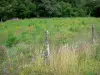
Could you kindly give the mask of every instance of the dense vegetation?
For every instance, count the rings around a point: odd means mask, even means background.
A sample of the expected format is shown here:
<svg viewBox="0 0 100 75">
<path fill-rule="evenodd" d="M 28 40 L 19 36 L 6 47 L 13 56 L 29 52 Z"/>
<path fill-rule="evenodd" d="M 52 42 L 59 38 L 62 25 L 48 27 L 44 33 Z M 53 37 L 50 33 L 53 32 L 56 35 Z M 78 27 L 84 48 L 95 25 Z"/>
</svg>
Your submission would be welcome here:
<svg viewBox="0 0 100 75">
<path fill-rule="evenodd" d="M 0 75 L 99 75 L 100 73 L 100 28 L 100 18 L 93 18 L 87 17 L 89 18 L 36 18 L 32 19 L 16 20 L 9 20 L 5 22 L 0 23 Z M 43 54 L 46 49 L 45 48 L 45 31 L 48 30 L 49 32 L 50 54 L 51 52 L 50 58 L 48 63 L 45 63 L 44 60 L 44 56 Z M 95 39 L 94 44 L 91 44 L 91 24 L 95 24 Z"/>
<path fill-rule="evenodd" d="M 70 17 L 83 16 L 81 17 L 86 16 L 91 16 L 100 17 L 100 0 L 0 0 L 0 19 L 4 20 L 14 18 L 25 18 L 40 17 Z"/>
</svg>

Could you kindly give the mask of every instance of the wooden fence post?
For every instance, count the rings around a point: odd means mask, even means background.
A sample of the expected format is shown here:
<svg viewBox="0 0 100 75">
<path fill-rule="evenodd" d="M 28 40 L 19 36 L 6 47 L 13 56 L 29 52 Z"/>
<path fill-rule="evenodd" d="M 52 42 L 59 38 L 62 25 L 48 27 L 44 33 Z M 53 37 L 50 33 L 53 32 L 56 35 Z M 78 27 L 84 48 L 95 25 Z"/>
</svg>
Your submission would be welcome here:
<svg viewBox="0 0 100 75">
<path fill-rule="evenodd" d="M 49 57 L 50 53 L 49 42 L 49 33 L 50 32 L 46 31 L 46 50 L 48 54 L 47 54 Z"/>
<path fill-rule="evenodd" d="M 46 40 L 45 38 L 46 45 L 46 49 L 44 53 L 44 63 L 48 63 L 49 61 L 50 54 L 49 41 L 49 33 L 50 32 L 46 31 L 46 38 L 45 36 Z"/>
<path fill-rule="evenodd" d="M 94 42 L 94 23 L 92 26 L 92 45 Z"/>
</svg>

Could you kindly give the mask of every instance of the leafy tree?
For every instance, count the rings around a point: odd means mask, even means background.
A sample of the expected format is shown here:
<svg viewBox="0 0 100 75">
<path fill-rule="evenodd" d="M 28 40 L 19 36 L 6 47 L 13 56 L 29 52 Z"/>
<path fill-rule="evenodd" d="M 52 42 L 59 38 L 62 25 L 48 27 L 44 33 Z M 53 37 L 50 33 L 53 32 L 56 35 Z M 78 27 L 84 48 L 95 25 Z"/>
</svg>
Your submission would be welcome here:
<svg viewBox="0 0 100 75">
<path fill-rule="evenodd" d="M 94 12 L 98 13 L 99 12 L 95 10 L 98 9 L 100 2 L 99 0 L 90 0 L 85 4 L 86 12 L 87 10 L 87 15 L 92 16 L 96 16 L 96 14 Z"/>
<path fill-rule="evenodd" d="M 63 2 L 59 2 L 59 5 L 61 5 L 59 11 L 60 9 L 60 11 L 63 17 L 64 16 L 67 17 L 65 16 L 70 17 L 71 16 L 73 9 L 72 10 L 72 5 L 70 3 L 66 3 L 62 1 Z"/>
<path fill-rule="evenodd" d="M 14 0 L 13 3 L 13 12 L 15 13 L 15 17 L 23 18 L 27 17 L 31 17 L 35 16 L 36 7 L 35 3 L 30 0 Z"/>
<path fill-rule="evenodd" d="M 41 0 L 39 4 L 38 5 L 38 9 L 36 9 L 40 12 L 38 12 L 40 16 L 45 16 L 43 17 L 49 16 L 47 17 L 52 16 L 56 16 L 60 14 L 59 10 L 58 9 L 59 5 L 58 7 L 58 3 L 57 0 Z"/>
<path fill-rule="evenodd" d="M 87 16 L 92 16 L 99 17 L 99 15 L 100 5 L 99 7 L 100 1 L 98 0 L 0 0 L 0 19 L 6 20 L 12 18 L 17 18 L 15 17 L 21 18 L 25 18 L 40 17 L 66 17 L 85 16 L 89 15 Z"/>
<path fill-rule="evenodd" d="M 12 10 L 11 8 L 12 6 L 10 3 L 13 1 L 11 0 L 1 0 L 0 3 L 0 18 L 2 18 L 4 20 L 8 18 L 8 17 L 12 17 L 10 16 L 9 16 Z"/>
</svg>

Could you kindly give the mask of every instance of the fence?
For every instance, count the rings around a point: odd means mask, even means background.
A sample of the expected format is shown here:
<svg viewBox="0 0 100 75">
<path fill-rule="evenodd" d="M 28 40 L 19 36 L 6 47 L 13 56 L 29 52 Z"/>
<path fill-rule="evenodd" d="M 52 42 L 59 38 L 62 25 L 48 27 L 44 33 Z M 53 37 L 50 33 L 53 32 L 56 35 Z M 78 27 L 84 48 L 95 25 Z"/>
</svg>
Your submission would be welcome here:
<svg viewBox="0 0 100 75">
<path fill-rule="evenodd" d="M 46 45 L 46 49 L 44 53 L 44 61 L 47 62 L 48 62 L 50 56 L 50 52 L 49 41 L 49 33 L 50 32 L 46 31 L 45 36 L 46 40 L 45 38 Z M 95 32 L 95 25 L 93 23 L 91 26 L 91 41 L 93 45 L 95 41 L 94 30 Z"/>
</svg>

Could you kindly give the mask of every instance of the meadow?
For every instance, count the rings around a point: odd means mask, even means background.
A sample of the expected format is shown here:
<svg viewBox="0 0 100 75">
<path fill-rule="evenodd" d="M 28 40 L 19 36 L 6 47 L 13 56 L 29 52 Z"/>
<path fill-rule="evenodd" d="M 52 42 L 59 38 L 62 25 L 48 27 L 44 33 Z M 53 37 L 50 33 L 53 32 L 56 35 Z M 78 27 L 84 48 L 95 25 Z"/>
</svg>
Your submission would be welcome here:
<svg viewBox="0 0 100 75">
<path fill-rule="evenodd" d="M 0 23 L 0 75 L 100 75 L 100 42 L 99 37 L 100 39 L 100 18 L 86 17 L 83 18 L 79 17 L 75 18 L 71 17 L 73 18 L 40 18 L 17 20 L 10 20 Z M 50 53 L 51 53 L 50 58 L 48 63 L 44 63 L 44 61 L 43 52 L 44 52 L 46 48 L 45 43 L 45 33 L 48 29 L 49 35 Z M 92 42 L 92 35 L 91 25 L 94 24 L 94 29 L 95 29 L 94 34 L 94 38 L 95 40 L 93 44 Z"/>
</svg>

